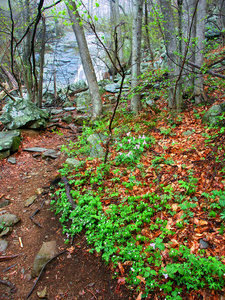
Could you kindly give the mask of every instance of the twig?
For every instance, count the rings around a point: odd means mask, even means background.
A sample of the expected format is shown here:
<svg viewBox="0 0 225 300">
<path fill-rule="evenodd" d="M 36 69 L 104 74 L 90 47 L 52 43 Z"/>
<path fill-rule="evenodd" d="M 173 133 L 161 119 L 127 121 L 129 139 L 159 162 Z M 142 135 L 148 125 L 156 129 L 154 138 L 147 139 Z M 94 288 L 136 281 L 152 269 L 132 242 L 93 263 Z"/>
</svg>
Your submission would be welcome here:
<svg viewBox="0 0 225 300">
<path fill-rule="evenodd" d="M 34 220 L 34 216 L 39 213 L 42 208 L 44 204 L 45 200 L 42 202 L 42 203 L 40 208 L 35 210 L 34 212 L 30 217 L 30 218 L 34 224 L 41 228 L 44 228 L 39 224 L 41 223 L 39 223 Z"/>
<path fill-rule="evenodd" d="M 11 293 L 15 293 L 16 292 L 16 288 L 15 285 L 8 281 L 7 281 L 0 279 L 0 283 L 1 283 L 8 286 L 9 288 L 10 286 L 10 291 Z"/>
<path fill-rule="evenodd" d="M 48 264 L 53 260 L 59 256 L 65 253 L 66 251 L 67 253 L 67 250 L 63 250 L 63 251 L 56 255 L 45 263 L 42 268 L 39 275 L 30 291 L 26 297 L 25 300 L 29 298 L 31 295 L 36 285 L 42 274 L 42 273 L 47 265 Z"/>
<path fill-rule="evenodd" d="M 10 260 L 17 257 L 19 255 L 12 255 L 8 256 L 0 256 L 0 263 L 1 261 Z"/>
<path fill-rule="evenodd" d="M 9 270 L 19 264 L 17 263 L 14 264 L 4 269 L 2 272 L 5 272 Z"/>
<path fill-rule="evenodd" d="M 65 185 L 66 194 L 69 202 L 74 210 L 76 207 L 75 203 L 74 202 L 70 193 L 71 187 L 70 189 L 70 185 L 68 180 L 64 175 L 62 178 L 62 181 Z"/>
<path fill-rule="evenodd" d="M 46 127 L 49 128 L 56 126 L 64 129 L 71 129 L 71 127 L 65 126 L 64 126 L 58 123 L 53 123 L 55 124 L 52 124 Z"/>
<path fill-rule="evenodd" d="M 97 300 L 97 298 L 91 291 L 87 289 L 87 291 L 93 295 L 96 300 Z"/>
<path fill-rule="evenodd" d="M 36 222 L 33 217 L 40 212 L 40 209 L 36 209 L 34 213 L 30 216 L 30 218 L 34 224 L 41 228 L 43 228 L 40 223 Z"/>
</svg>

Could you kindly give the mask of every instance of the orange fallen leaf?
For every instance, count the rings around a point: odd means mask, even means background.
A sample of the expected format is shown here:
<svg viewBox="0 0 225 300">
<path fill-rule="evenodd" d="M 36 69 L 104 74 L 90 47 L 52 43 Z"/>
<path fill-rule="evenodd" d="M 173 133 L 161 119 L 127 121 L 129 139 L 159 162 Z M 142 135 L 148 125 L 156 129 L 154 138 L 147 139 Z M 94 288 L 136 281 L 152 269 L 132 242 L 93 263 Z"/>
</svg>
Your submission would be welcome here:
<svg viewBox="0 0 225 300">
<path fill-rule="evenodd" d="M 119 277 L 117 283 L 121 285 L 121 284 L 125 284 L 125 277 Z"/>
<path fill-rule="evenodd" d="M 142 276 L 139 275 L 135 277 L 141 281 L 141 282 L 145 284 L 146 282 L 146 281 Z"/>
<path fill-rule="evenodd" d="M 125 273 L 124 270 L 123 266 L 121 262 L 118 262 L 118 266 L 121 274 L 123 277 Z"/>
<path fill-rule="evenodd" d="M 137 298 L 135 299 L 137 300 L 141 300 L 143 292 L 140 292 Z"/>
</svg>

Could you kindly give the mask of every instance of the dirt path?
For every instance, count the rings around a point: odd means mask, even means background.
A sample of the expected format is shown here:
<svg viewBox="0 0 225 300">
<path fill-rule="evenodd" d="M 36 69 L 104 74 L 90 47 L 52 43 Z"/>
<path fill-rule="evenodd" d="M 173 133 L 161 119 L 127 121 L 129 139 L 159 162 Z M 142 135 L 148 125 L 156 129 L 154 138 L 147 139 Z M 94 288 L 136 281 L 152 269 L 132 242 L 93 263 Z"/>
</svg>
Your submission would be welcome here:
<svg viewBox="0 0 225 300">
<path fill-rule="evenodd" d="M 4 280 L 12 283 L 16 287 L 16 292 L 11 291 L 5 284 L 0 283 L 0 300 L 25 299 L 36 280 L 30 276 L 33 262 L 36 255 L 44 242 L 55 240 L 57 243 L 58 253 L 66 248 L 62 233 L 62 229 L 57 217 L 50 209 L 50 181 L 56 177 L 59 169 L 65 159 L 62 154 L 56 160 L 48 159 L 44 159 L 40 156 L 35 158 L 30 152 L 23 151 L 24 148 L 35 146 L 49 148 L 57 150 L 69 137 L 68 133 L 65 129 L 62 136 L 48 132 L 38 133 L 34 131 L 29 131 L 23 132 L 23 140 L 18 152 L 13 155 L 16 159 L 16 165 L 10 163 L 5 159 L 0 161 L 0 204 L 9 199 L 9 205 L 0 208 L 0 214 L 9 213 L 16 214 L 22 219 L 13 229 L 11 235 L 2 238 L 8 241 L 8 249 L 1 255 L 19 255 L 16 258 L 5 261 L 0 261 L 0 280 Z M 92 299 L 104 300 L 117 299 L 134 299 L 131 292 L 127 290 L 112 279 L 112 273 L 99 257 L 89 253 L 90 246 L 86 244 L 85 236 L 80 236 L 75 239 L 71 253 L 67 252 L 57 258 L 48 266 L 47 266 L 29 299 L 40 299 L 36 293 L 47 287 L 47 299 L 83 299 L 87 300 Z M 42 229 L 31 221 L 30 217 L 35 211 L 41 207 L 42 203 L 45 203 L 40 211 L 35 217 L 35 221 L 42 225 Z M 30 207 L 25 207 L 25 201 L 33 195 L 37 195 L 36 201 Z"/>
</svg>

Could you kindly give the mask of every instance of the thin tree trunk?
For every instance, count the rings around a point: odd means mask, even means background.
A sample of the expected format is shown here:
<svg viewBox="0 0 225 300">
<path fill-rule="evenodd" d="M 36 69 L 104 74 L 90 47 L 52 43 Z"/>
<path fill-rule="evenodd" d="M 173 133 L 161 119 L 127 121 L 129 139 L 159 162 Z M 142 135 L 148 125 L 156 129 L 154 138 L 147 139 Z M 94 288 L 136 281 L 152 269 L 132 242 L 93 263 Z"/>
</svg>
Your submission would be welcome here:
<svg viewBox="0 0 225 300">
<path fill-rule="evenodd" d="M 69 15 L 70 18 L 73 23 L 72 27 L 73 27 L 74 34 L 75 34 L 78 45 L 84 72 L 86 76 L 89 88 L 93 106 L 93 118 L 95 118 L 101 116 L 102 112 L 102 103 L 96 76 L 90 55 L 85 36 L 81 21 L 75 2 L 74 2 L 70 0 L 69 2 L 69 6 L 70 6 L 74 9 L 72 10 L 71 11 L 69 7 L 67 7 Z"/>
<path fill-rule="evenodd" d="M 42 98 L 43 80 L 43 73 L 44 65 L 45 47 L 46 30 L 45 17 L 43 13 L 42 15 L 42 29 L 43 27 L 42 36 L 41 50 L 40 61 L 40 65 L 39 78 L 38 95 L 38 101 L 37 103 L 39 108 L 43 107 L 42 106 Z"/>
<path fill-rule="evenodd" d="M 135 14 L 133 22 L 133 26 L 132 47 L 132 71 L 131 86 L 134 90 L 138 84 L 140 73 L 141 50 L 142 25 L 143 7 L 143 0 L 136 0 L 135 3 Z M 141 97 L 140 93 L 136 92 L 132 98 L 131 101 L 131 110 L 136 114 L 140 113 L 141 107 Z"/>
<path fill-rule="evenodd" d="M 206 0 L 199 0 L 196 18 L 196 36 L 197 40 L 196 44 L 196 48 L 195 63 L 201 67 L 203 65 L 204 59 L 204 50 L 205 30 L 206 9 L 206 4 L 207 6 Z M 195 77 L 194 85 L 195 103 L 198 104 L 202 102 L 203 87 L 204 79 L 202 74 L 197 74 L 197 77 Z"/>
</svg>

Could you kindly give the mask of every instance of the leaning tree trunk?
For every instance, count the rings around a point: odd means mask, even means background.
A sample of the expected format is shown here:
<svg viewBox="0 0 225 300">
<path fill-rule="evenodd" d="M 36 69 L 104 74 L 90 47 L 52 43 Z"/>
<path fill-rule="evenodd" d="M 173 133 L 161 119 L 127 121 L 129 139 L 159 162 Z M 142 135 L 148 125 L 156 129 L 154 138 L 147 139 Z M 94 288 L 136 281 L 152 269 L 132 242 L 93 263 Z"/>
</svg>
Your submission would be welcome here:
<svg viewBox="0 0 225 300">
<path fill-rule="evenodd" d="M 140 72 L 141 50 L 141 45 L 142 27 L 143 5 L 143 0 L 136 0 L 134 6 L 135 12 L 134 10 L 135 15 L 133 20 L 133 24 L 132 49 L 132 71 L 131 86 L 133 90 L 137 87 L 139 79 L 137 78 L 140 76 Z M 137 114 L 140 112 L 141 108 L 141 96 L 139 92 L 136 92 L 132 98 L 131 101 L 131 108 L 134 113 Z"/>
<path fill-rule="evenodd" d="M 199 0 L 197 12 L 196 17 L 196 36 L 197 40 L 196 45 L 195 64 L 201 67 L 203 65 L 204 57 L 204 51 L 205 31 L 206 10 L 207 1 L 205 0 Z M 195 103 L 198 104 L 202 102 L 203 88 L 204 79 L 203 74 L 198 73 L 196 77 L 195 76 L 194 87 Z"/>
<path fill-rule="evenodd" d="M 96 76 L 90 55 L 81 21 L 76 5 L 76 3 L 72 1 L 68 1 L 69 5 L 69 7 L 67 7 L 70 19 L 73 23 L 72 27 L 76 38 L 79 49 L 79 52 L 81 57 L 81 61 L 83 66 L 84 72 L 86 76 L 89 88 L 93 106 L 93 118 L 95 118 L 101 115 L 102 113 L 102 103 Z M 72 10 L 69 8 L 70 6 Z"/>
</svg>

